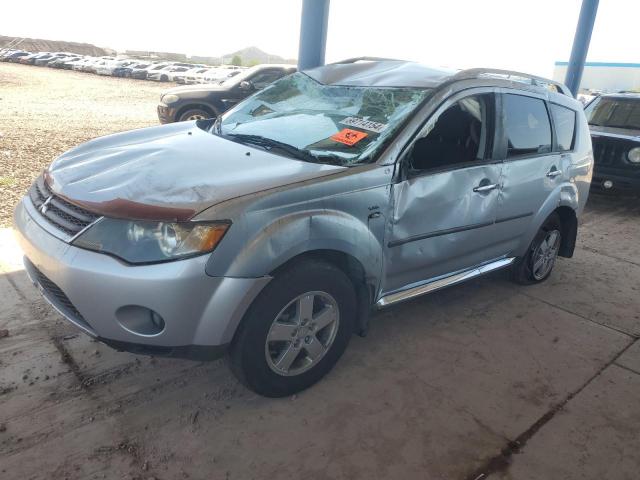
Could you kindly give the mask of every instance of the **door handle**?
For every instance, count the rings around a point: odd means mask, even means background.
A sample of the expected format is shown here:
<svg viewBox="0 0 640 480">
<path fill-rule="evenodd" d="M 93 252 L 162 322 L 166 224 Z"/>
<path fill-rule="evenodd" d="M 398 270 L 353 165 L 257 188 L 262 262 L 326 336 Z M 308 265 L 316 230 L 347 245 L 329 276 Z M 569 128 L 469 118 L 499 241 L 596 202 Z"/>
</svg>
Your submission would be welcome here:
<svg viewBox="0 0 640 480">
<path fill-rule="evenodd" d="M 547 177 L 552 178 L 562 174 L 563 173 L 554 166 L 551 169 L 546 175 Z"/>
<path fill-rule="evenodd" d="M 498 184 L 489 184 L 485 185 L 481 185 L 473 188 L 473 192 L 476 192 L 481 193 L 490 191 L 495 189 L 498 188 Z"/>
</svg>

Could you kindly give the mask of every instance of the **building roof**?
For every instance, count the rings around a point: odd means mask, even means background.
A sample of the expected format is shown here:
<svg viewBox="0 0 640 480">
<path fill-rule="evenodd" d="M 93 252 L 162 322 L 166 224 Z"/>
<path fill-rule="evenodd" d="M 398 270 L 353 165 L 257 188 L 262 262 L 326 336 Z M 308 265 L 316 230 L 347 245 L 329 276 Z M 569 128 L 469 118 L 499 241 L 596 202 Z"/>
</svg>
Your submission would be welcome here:
<svg viewBox="0 0 640 480">
<path fill-rule="evenodd" d="M 598 96 L 600 96 L 610 98 L 623 98 L 640 99 L 640 93 L 632 92 L 618 92 L 616 93 L 606 93 Z"/>
<path fill-rule="evenodd" d="M 629 63 L 607 62 L 585 62 L 585 67 L 607 67 L 630 68 L 640 68 L 640 63 Z M 556 61 L 555 64 L 557 66 L 568 66 L 570 62 L 562 61 Z"/>
</svg>

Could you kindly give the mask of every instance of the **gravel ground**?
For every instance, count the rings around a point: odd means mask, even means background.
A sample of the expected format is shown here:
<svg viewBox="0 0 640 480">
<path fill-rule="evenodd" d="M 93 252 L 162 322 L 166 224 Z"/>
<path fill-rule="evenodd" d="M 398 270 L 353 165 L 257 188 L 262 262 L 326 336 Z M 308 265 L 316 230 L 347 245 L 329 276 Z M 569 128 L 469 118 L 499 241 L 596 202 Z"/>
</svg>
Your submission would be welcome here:
<svg viewBox="0 0 640 480">
<path fill-rule="evenodd" d="M 158 124 L 155 107 L 161 93 L 168 85 L 144 81 L 98 76 L 90 74 L 13 64 L 0 63 L 0 226 L 10 226 L 14 206 L 40 172 L 61 153 L 78 144 L 98 136 L 136 128 L 151 126 Z"/>
</svg>

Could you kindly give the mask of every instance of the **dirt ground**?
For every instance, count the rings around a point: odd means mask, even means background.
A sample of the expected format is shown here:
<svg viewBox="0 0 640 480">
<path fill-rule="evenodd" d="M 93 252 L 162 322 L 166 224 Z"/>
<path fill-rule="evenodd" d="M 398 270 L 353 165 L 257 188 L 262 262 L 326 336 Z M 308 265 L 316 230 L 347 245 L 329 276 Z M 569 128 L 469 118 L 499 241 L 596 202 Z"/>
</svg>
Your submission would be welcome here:
<svg viewBox="0 0 640 480">
<path fill-rule="evenodd" d="M 21 269 L 21 255 L 8 228 L 0 231 L 0 479 L 11 479 L 312 479 L 541 480 L 636 480 L 640 469 L 640 254 L 640 200 L 592 196 L 582 222 L 578 247 L 573 259 L 560 259 L 550 280 L 530 288 L 513 285 L 505 270 L 383 311 L 374 316 L 368 338 L 355 337 L 337 367 L 318 385 L 290 399 L 265 399 L 246 390 L 233 378 L 224 361 L 203 363 L 120 354 L 77 332 L 42 300 Z M 78 141 L 102 133 L 155 123 L 153 108 L 162 86 L 0 64 L 3 149 L 21 160 L 7 173 L 4 155 L 1 174 L 16 181 L 3 187 L 16 201 L 33 176 L 57 154 Z M 74 97 L 78 91 L 93 96 L 85 108 Z M 53 78 L 67 85 L 63 90 L 53 85 Z M 6 119 L 6 105 L 11 103 L 13 115 Z"/>
</svg>

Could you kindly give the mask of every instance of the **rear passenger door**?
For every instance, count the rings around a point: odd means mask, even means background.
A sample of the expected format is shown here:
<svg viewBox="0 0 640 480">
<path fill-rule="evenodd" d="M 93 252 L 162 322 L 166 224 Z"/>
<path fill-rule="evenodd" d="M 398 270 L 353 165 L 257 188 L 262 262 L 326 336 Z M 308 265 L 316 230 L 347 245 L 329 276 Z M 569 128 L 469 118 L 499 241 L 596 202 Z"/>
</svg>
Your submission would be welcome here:
<svg viewBox="0 0 640 480">
<path fill-rule="evenodd" d="M 533 93 L 508 90 L 504 90 L 499 97 L 503 136 L 498 140 L 505 159 L 502 172 L 502 187 L 497 209 L 496 224 L 496 234 L 509 244 L 509 252 L 518 248 L 531 223 L 552 193 L 563 180 L 562 165 L 562 155 L 558 150 L 552 126 L 551 107 L 544 96 Z M 572 129 L 575 127 L 575 115 Z M 566 115 L 562 117 L 567 120 Z"/>
</svg>

